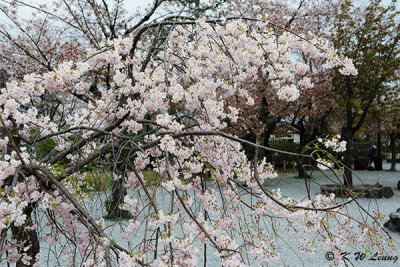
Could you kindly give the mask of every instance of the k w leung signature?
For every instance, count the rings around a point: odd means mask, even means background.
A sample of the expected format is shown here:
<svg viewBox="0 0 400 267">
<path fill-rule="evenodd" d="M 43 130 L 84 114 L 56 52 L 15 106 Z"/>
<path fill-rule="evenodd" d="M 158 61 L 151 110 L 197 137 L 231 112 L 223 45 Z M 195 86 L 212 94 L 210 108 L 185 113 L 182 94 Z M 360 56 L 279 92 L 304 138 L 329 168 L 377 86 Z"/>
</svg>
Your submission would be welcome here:
<svg viewBox="0 0 400 267">
<path fill-rule="evenodd" d="M 340 255 L 341 259 L 345 261 L 367 261 L 365 260 L 380 262 L 390 262 L 394 264 L 398 261 L 398 256 L 388 255 L 386 255 L 380 252 L 377 252 L 370 254 L 362 252 L 353 252 L 355 253 L 349 252 L 342 252 Z M 335 258 L 333 252 L 327 252 L 325 256 L 327 260 L 332 260 Z"/>
</svg>

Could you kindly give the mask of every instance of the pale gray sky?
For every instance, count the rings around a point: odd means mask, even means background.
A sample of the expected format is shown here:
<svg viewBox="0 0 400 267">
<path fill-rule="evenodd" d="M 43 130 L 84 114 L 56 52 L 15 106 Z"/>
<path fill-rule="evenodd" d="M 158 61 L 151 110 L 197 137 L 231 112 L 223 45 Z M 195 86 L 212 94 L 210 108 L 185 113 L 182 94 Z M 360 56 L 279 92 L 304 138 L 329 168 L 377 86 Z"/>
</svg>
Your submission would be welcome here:
<svg viewBox="0 0 400 267">
<path fill-rule="evenodd" d="M 138 9 L 142 10 L 146 8 L 146 7 L 150 7 L 154 2 L 156 0 L 125 0 L 124 3 L 126 9 L 129 13 L 130 14 L 135 14 Z M 29 18 L 31 14 L 32 10 L 30 8 L 24 7 L 20 7 L 19 10 L 19 16 L 23 18 Z M 55 1 L 53 0 L 24 0 L 28 3 L 30 3 L 34 5 L 43 4 L 50 4 Z M 0 23 L 6 23 L 8 20 L 6 16 L 1 12 L 0 13 Z M 361 5 L 365 4 L 369 2 L 368 0 L 354 0 L 354 3 L 357 4 Z M 383 3 L 389 4 L 392 0 L 383 0 Z M 399 9 L 400 11 L 400 0 L 397 4 L 397 9 Z M 113 1 L 109 0 L 105 0 L 110 3 Z M 247 0 L 251 2 L 253 0 Z M 1 0 L 0 0 L 1 3 L 3 1 Z M 314 0 L 309 0 L 312 1 L 316 1 Z"/>
<path fill-rule="evenodd" d="M 125 0 L 124 3 L 125 7 L 129 12 L 131 14 L 135 13 L 135 11 L 139 9 L 143 9 L 150 6 L 154 3 L 154 0 Z M 32 10 L 30 8 L 26 7 L 19 7 L 19 15 L 23 18 L 29 18 L 31 15 Z M 36 6 L 40 4 L 46 4 L 48 5 L 54 2 L 53 0 L 26 0 L 25 2 Z M 8 20 L 6 16 L 2 13 L 0 11 L 0 22 L 5 22 Z M 113 2 L 109 0 L 108 0 L 107 2 Z"/>
</svg>

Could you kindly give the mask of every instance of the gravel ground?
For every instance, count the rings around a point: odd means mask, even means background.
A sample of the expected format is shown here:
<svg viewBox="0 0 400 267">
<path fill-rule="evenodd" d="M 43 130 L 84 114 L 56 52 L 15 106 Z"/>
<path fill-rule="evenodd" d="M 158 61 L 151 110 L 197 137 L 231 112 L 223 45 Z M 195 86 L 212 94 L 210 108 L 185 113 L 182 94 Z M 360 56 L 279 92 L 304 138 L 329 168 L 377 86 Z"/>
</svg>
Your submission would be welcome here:
<svg viewBox="0 0 400 267">
<path fill-rule="evenodd" d="M 374 184 L 379 179 L 380 184 L 384 186 L 391 186 L 394 190 L 394 197 L 387 199 L 385 198 L 374 200 L 363 198 L 357 201 L 365 208 L 369 208 L 370 211 L 375 210 L 378 206 L 381 213 L 386 216 L 400 208 L 400 192 L 397 188 L 397 184 L 400 179 L 400 171 L 395 172 L 387 171 L 390 167 L 390 164 L 384 163 L 384 171 L 355 171 L 355 173 L 362 181 L 355 177 L 353 177 L 354 184 Z M 277 179 L 267 181 L 265 185 L 269 188 L 280 188 L 283 195 L 290 196 L 295 199 L 301 199 L 306 195 L 306 190 L 304 180 L 300 179 L 294 179 L 295 174 L 291 173 L 281 174 Z M 399 258 L 396 263 L 390 262 L 367 260 L 367 259 L 355 261 L 356 255 L 353 254 L 361 250 L 353 248 L 349 248 L 348 252 L 350 253 L 348 257 L 355 266 L 363 267 L 366 266 L 400 266 L 400 252 L 398 251 L 391 255 Z M 331 262 L 326 259 L 326 251 L 320 250 L 311 259 L 302 258 L 304 266 L 330 266 Z M 310 189 L 312 196 L 320 192 L 320 185 L 333 183 L 321 173 L 315 173 L 310 183 Z M 297 257 L 286 248 L 283 247 L 282 255 L 286 258 L 286 263 L 278 263 L 270 266 L 302 266 Z M 361 218 L 356 205 L 351 203 L 348 208 L 350 214 L 357 218 Z M 396 233 L 390 232 L 395 244 L 398 249 L 400 248 L 400 233 Z M 288 237 L 286 241 L 293 242 L 293 238 Z M 385 218 L 384 222 L 388 221 Z"/>
<path fill-rule="evenodd" d="M 356 171 L 356 175 L 363 180 L 360 181 L 354 176 L 354 184 L 359 184 L 363 183 L 370 184 L 374 184 L 378 179 L 382 185 L 394 188 L 395 195 L 391 198 L 374 200 L 368 199 L 359 199 L 359 203 L 365 208 L 372 210 L 376 209 L 377 204 L 381 212 L 386 216 L 400 207 L 400 192 L 397 188 L 397 183 L 400 179 L 400 172 L 380 171 Z M 295 252 L 291 247 L 296 247 L 297 239 L 292 236 L 285 236 L 284 239 L 278 242 L 281 259 L 269 264 L 268 266 L 316 266 L 320 267 L 329 266 L 333 263 L 326 259 L 326 251 L 319 250 L 312 258 L 306 258 Z M 266 181 L 265 186 L 269 189 L 280 189 L 283 195 L 289 196 L 294 199 L 301 199 L 306 196 L 306 192 L 304 180 L 300 179 L 294 179 L 295 173 L 282 174 L 276 179 Z M 348 252 L 350 253 L 348 257 L 352 262 L 356 266 L 362 267 L 367 266 L 400 266 L 400 256 L 400 252 L 396 252 L 391 256 L 397 256 L 399 259 L 396 263 L 391 262 L 367 260 L 367 259 L 355 261 L 355 254 L 358 248 L 349 248 Z M 121 221 L 117 224 L 114 222 L 107 222 L 107 226 L 113 224 L 114 226 L 107 228 L 108 234 L 115 240 L 122 245 L 127 244 L 123 240 L 123 232 L 121 228 L 125 228 L 127 221 Z M 45 253 L 49 250 L 45 242 L 41 248 L 42 261 L 40 266 L 67 266 L 64 264 L 65 256 L 60 261 L 56 263 L 54 255 Z M 315 172 L 310 182 L 310 189 L 311 195 L 315 195 L 319 193 L 321 184 L 333 183 L 321 173 Z M 220 261 L 214 254 L 215 252 L 208 247 L 207 256 L 207 266 L 220 266 Z M 88 207 L 96 219 L 100 218 L 105 214 L 100 205 L 92 205 Z M 351 203 L 348 208 L 350 213 L 357 218 L 360 218 L 357 206 Z M 391 233 L 393 239 L 396 247 L 400 248 L 400 233 Z M 203 249 L 198 242 L 200 257 L 198 262 L 198 266 L 203 266 Z M 168 203 L 161 203 L 160 207 L 168 208 Z M 389 169 L 390 165 L 384 162 L 384 170 Z M 143 227 L 138 230 L 140 237 L 143 232 Z M 251 266 L 259 266 L 259 263 L 255 263 Z M 102 200 L 105 196 L 99 196 Z M 40 223 L 45 223 L 45 220 Z"/>
</svg>

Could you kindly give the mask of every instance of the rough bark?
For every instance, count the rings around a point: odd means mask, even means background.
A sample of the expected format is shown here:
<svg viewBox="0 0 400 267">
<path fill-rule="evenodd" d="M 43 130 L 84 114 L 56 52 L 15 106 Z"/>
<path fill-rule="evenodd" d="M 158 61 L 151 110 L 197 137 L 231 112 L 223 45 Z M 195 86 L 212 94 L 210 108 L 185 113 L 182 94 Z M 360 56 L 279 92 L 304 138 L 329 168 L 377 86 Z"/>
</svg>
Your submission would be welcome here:
<svg viewBox="0 0 400 267">
<path fill-rule="evenodd" d="M 127 176 L 126 164 L 119 164 L 115 173 L 115 177 L 112 177 L 111 192 L 111 199 L 106 203 L 107 207 L 107 218 L 125 218 L 129 216 L 129 212 L 121 209 L 121 206 L 124 202 L 124 198 L 127 194 L 126 189 L 124 185 L 125 180 Z"/>
<path fill-rule="evenodd" d="M 27 217 L 24 225 L 18 227 L 11 223 L 11 230 L 14 238 L 21 246 L 21 253 L 24 252 L 27 256 L 31 257 L 30 264 L 24 264 L 22 261 L 22 257 L 16 262 L 16 267 L 20 267 L 33 266 L 36 258 L 36 255 L 40 253 L 40 245 L 36 229 L 31 229 L 33 224 L 32 219 L 32 213 L 34 209 L 32 206 L 28 206 L 28 207 L 24 209 L 24 213 Z M 26 251 L 23 250 L 26 249 Z"/>
<path fill-rule="evenodd" d="M 30 264 L 27 265 L 22 262 L 22 256 L 17 262 L 15 267 L 33 266 L 36 256 L 40 251 L 40 246 L 38 236 L 36 229 L 32 229 L 33 222 L 32 217 L 32 213 L 34 210 L 34 206 L 30 205 L 23 210 L 23 212 L 26 216 L 26 223 L 21 226 L 16 226 L 13 224 L 11 224 L 11 230 L 14 240 L 21 244 L 21 248 L 25 248 L 26 250 L 21 249 L 21 253 L 23 252 L 27 254 L 31 259 Z M 9 76 L 6 70 L 0 68 L 0 88 L 5 87 L 8 80 Z M 21 140 L 17 137 L 16 132 L 16 128 L 15 124 L 11 131 L 11 136 L 13 136 L 13 144 L 19 148 Z M 11 153 L 11 149 L 12 150 L 16 149 L 8 145 L 7 149 L 7 153 Z M 12 176 L 6 181 L 5 185 L 11 185 Z M 18 182 L 22 182 L 23 176 L 18 176 Z"/>
</svg>

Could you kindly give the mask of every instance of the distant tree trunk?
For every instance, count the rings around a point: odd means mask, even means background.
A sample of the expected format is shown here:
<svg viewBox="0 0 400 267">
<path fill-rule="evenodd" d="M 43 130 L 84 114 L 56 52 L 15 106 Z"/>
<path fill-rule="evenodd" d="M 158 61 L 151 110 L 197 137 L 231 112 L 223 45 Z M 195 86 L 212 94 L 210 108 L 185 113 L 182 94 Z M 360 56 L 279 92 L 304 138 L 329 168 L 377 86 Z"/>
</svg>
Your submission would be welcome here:
<svg viewBox="0 0 400 267">
<path fill-rule="evenodd" d="M 298 177 L 302 177 L 303 178 L 307 177 L 307 173 L 303 165 L 303 162 L 299 159 L 301 158 L 296 158 L 296 162 L 298 169 Z"/>
<path fill-rule="evenodd" d="M 353 104 L 351 100 L 353 99 L 353 89 L 347 85 L 346 92 L 346 123 L 342 130 L 342 136 L 346 142 L 346 150 L 344 153 L 344 162 L 345 166 L 344 177 L 344 186 L 350 189 L 353 185 L 352 172 L 351 168 L 353 163 L 353 142 L 354 138 L 353 125 L 354 118 L 353 113 Z"/>
<path fill-rule="evenodd" d="M 303 125 L 299 126 L 301 127 L 298 127 L 300 138 L 300 142 L 299 146 L 300 146 L 299 150 L 300 153 L 304 152 L 304 148 L 307 142 L 306 137 L 305 129 Z M 307 174 L 302 162 L 300 158 L 296 158 L 296 162 L 298 171 L 298 177 L 303 177 L 301 178 L 307 177 Z"/>
<path fill-rule="evenodd" d="M 391 158 L 391 166 L 390 170 L 392 171 L 396 171 L 396 142 L 397 134 L 390 134 L 390 140 Z"/>
<path fill-rule="evenodd" d="M 262 99 L 262 104 L 259 113 L 259 115 L 258 119 L 264 123 L 264 127 L 262 135 L 263 137 L 263 146 L 268 147 L 270 147 L 270 138 L 273 132 L 276 128 L 281 119 L 280 117 L 272 117 L 267 97 L 264 96 Z M 265 156 L 267 162 L 272 162 L 273 160 L 273 153 L 270 151 L 265 150 L 264 153 L 264 158 Z"/>
<path fill-rule="evenodd" d="M 346 146 L 346 150 L 343 155 L 344 157 L 343 161 L 346 167 L 344 173 L 344 183 L 345 187 L 350 188 L 352 187 L 353 183 L 351 167 L 353 163 L 353 159 L 352 155 L 353 151 L 353 130 L 351 125 L 351 121 L 347 120 L 347 124 L 343 129 L 342 137 L 345 139 L 347 143 Z"/>
<path fill-rule="evenodd" d="M 249 161 L 250 161 L 254 158 L 255 154 L 255 150 L 254 146 L 249 145 L 247 144 L 243 144 L 243 148 L 246 155 Z M 256 135 L 253 130 L 251 130 L 242 138 L 253 143 L 255 143 L 256 139 Z"/>
<path fill-rule="evenodd" d="M 264 131 L 263 138 L 264 138 L 263 142 L 263 146 L 268 147 L 270 147 L 270 139 L 273 132 L 275 130 L 278 123 L 279 122 L 275 121 L 267 124 L 267 126 Z M 265 151 L 264 157 L 265 156 L 267 162 L 272 162 L 273 160 L 273 153 L 269 151 Z"/>
<path fill-rule="evenodd" d="M 382 170 L 382 147 L 381 134 L 380 129 L 378 129 L 377 140 L 378 141 L 377 146 L 377 156 L 374 163 L 375 169 L 376 170 Z"/>
</svg>

